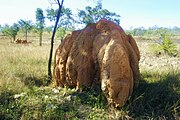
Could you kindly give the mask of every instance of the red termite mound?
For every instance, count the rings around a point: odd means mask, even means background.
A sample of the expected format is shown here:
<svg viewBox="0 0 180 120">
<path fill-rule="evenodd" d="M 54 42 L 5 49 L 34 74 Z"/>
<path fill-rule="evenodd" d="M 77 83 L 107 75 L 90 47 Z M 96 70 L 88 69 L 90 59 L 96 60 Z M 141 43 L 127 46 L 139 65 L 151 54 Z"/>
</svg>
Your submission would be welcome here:
<svg viewBox="0 0 180 120">
<path fill-rule="evenodd" d="M 16 40 L 12 41 L 12 43 L 21 44 L 25 44 L 32 43 L 27 41 L 28 40 L 22 40 L 24 39 L 17 38 Z"/>
<path fill-rule="evenodd" d="M 61 87 L 68 86 L 79 88 L 84 87 L 82 86 L 89 87 L 95 87 L 99 81 L 100 85 L 101 83 L 101 88 L 105 95 L 109 103 L 117 106 L 123 106 L 132 92 L 134 87 L 137 87 L 139 82 L 140 77 L 139 66 L 140 55 L 139 50 L 135 41 L 132 36 L 126 35 L 123 29 L 118 25 L 111 21 L 104 19 L 102 19 L 96 23 L 86 26 L 83 30 L 75 31 L 68 35 L 56 50 L 54 70 L 54 74 L 56 82 L 56 85 Z"/>
</svg>

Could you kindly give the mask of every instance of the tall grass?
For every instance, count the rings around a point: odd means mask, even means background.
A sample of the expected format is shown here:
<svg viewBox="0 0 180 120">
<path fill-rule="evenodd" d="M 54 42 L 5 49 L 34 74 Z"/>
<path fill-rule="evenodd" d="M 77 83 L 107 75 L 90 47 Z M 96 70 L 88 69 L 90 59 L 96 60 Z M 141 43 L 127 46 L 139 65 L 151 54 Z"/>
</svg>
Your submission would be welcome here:
<svg viewBox="0 0 180 120">
<path fill-rule="evenodd" d="M 12 44 L 4 40 L 0 40 L 0 109 L 0 119 L 20 119 L 24 120 L 29 119 L 129 119 L 133 118 L 138 119 L 179 119 L 180 115 L 180 71 L 169 71 L 162 73 L 155 71 L 141 71 L 142 80 L 140 82 L 139 88 L 135 90 L 133 94 L 129 99 L 126 105 L 121 108 L 113 108 L 108 106 L 106 100 L 100 90 L 96 89 L 88 88 L 81 93 L 76 92 L 75 89 L 65 88 L 54 88 L 46 86 L 47 84 L 47 63 L 49 51 L 49 45 L 44 45 L 40 47 L 35 43 L 27 45 L 16 44 Z"/>
<path fill-rule="evenodd" d="M 44 78 L 47 74 L 47 63 L 48 53 L 49 47 L 47 46 L 42 47 L 31 45 L 10 44 L 6 44 L 8 45 L 1 45 L 0 50 L 1 48 L 0 53 L 1 57 L 0 58 L 0 76 L 1 82 L 5 81 L 4 80 L 8 81 L 12 81 L 13 80 L 14 82 L 19 81 L 24 82 L 25 85 L 27 81 L 30 82 L 38 82 L 35 80 L 39 80 L 39 82 L 43 82 Z"/>
<path fill-rule="evenodd" d="M 180 111 L 180 73 L 176 71 L 175 73 L 166 73 L 150 72 L 145 71 L 141 73 L 142 80 L 141 81 L 138 89 L 134 91 L 134 93 L 132 97 L 128 106 L 128 108 L 131 112 L 130 114 L 136 118 L 141 119 L 155 119 L 153 118 L 162 119 L 179 119 Z"/>
</svg>

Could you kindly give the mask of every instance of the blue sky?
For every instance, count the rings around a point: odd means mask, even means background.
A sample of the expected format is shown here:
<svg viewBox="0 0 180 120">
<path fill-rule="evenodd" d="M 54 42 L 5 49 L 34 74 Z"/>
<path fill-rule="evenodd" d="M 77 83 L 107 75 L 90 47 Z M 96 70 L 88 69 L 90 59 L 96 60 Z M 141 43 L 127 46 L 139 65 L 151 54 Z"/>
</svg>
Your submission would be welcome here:
<svg viewBox="0 0 180 120">
<path fill-rule="evenodd" d="M 131 27 L 135 28 L 136 27 L 140 27 L 142 26 L 147 28 L 148 27 L 156 25 L 160 27 L 171 27 L 176 26 L 180 27 L 180 0 L 102 0 L 104 9 L 107 9 L 112 12 L 115 12 L 121 16 L 121 23 L 120 23 L 123 28 L 128 29 Z M 33 20 L 31 21 L 35 22 L 35 12 L 38 7 L 43 9 L 44 10 L 49 7 L 51 7 L 51 6 L 48 1 L 49 0 L 0 0 L 0 24 L 2 25 L 6 23 L 11 24 L 18 21 L 20 19 Z M 84 9 L 84 7 L 88 5 L 93 6 L 95 5 L 92 1 L 88 0 L 65 0 L 64 3 L 65 7 L 68 7 L 72 9 L 74 13 L 75 13 L 77 9 Z"/>
</svg>

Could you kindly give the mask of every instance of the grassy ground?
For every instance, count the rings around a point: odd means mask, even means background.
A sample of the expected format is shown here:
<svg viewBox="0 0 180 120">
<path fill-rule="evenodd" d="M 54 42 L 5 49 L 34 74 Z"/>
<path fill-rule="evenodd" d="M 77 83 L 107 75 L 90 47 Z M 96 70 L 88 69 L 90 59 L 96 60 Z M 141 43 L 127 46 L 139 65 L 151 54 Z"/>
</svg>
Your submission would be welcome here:
<svg viewBox="0 0 180 120">
<path fill-rule="evenodd" d="M 0 108 L 0 119 L 5 120 L 13 119 L 15 120 L 20 119 L 24 120 L 31 119 L 58 119 L 108 119 L 132 119 L 130 118 L 139 119 L 174 119 L 178 120 L 180 117 L 180 71 L 173 71 L 158 72 L 157 70 L 151 71 L 141 70 L 142 79 L 138 88 L 129 99 L 127 103 L 124 107 L 116 109 L 114 108 L 108 107 L 107 103 L 105 99 L 99 90 L 95 90 L 89 88 L 81 93 L 77 93 L 75 89 L 65 88 L 55 88 L 47 86 L 47 63 L 49 51 L 49 45 L 45 44 L 41 47 L 38 46 L 38 42 L 34 42 L 28 45 L 13 44 L 6 40 L 0 39 Z M 58 46 L 56 44 L 55 48 Z"/>
</svg>

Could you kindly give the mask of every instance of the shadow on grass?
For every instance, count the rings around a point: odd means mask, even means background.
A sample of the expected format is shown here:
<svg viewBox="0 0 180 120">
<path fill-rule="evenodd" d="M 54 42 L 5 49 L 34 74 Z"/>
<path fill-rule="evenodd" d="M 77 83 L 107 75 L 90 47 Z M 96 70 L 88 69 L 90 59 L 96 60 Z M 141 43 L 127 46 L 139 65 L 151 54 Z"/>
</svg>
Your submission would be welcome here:
<svg viewBox="0 0 180 120">
<path fill-rule="evenodd" d="M 81 104 L 83 104 L 91 107 L 94 108 L 94 107 L 102 109 L 106 109 L 108 107 L 107 105 L 107 101 L 104 95 L 100 89 L 99 87 L 95 88 L 86 88 L 81 92 L 76 92 L 71 95 L 75 97 L 76 97 L 80 100 Z"/>
<path fill-rule="evenodd" d="M 13 120 L 18 119 L 19 115 L 20 112 L 21 114 L 21 109 L 17 109 L 19 108 L 16 109 L 16 104 L 15 100 L 13 98 L 14 94 L 16 94 L 16 91 L 3 89 L 3 90 L 0 91 L 0 120 L 2 120 L 15 119 Z"/>
<path fill-rule="evenodd" d="M 25 83 L 23 84 L 30 87 L 34 86 L 38 87 L 43 86 L 48 86 L 49 84 L 47 75 L 41 76 L 43 77 L 38 77 L 34 75 L 30 75 L 29 73 L 29 75 L 21 73 L 17 73 L 16 75 L 21 81 L 21 82 Z"/>
<path fill-rule="evenodd" d="M 152 74 L 153 73 L 143 73 L 142 75 L 142 79 L 139 85 L 139 88 L 135 91 L 125 107 L 124 108 L 130 112 L 130 116 L 133 116 L 134 118 L 147 119 L 153 118 L 162 119 L 176 119 L 179 117 L 180 113 L 180 73 L 176 74 L 170 75 L 172 74 L 166 74 L 160 75 L 156 73 Z"/>
<path fill-rule="evenodd" d="M 100 112 L 97 116 L 96 110 L 91 109 L 93 108 L 100 108 L 104 109 L 106 105 L 101 94 L 99 94 L 99 91 L 91 88 L 87 88 L 82 92 L 80 93 L 68 88 L 64 88 L 54 89 L 59 91 L 58 93 L 54 93 L 54 92 L 53 88 L 47 87 L 35 87 L 30 85 L 30 87 L 28 82 L 29 89 L 30 90 L 26 91 L 26 95 L 21 97 L 15 98 L 14 97 L 16 93 L 12 91 L 7 91 L 1 92 L 0 97 L 0 120 L 3 119 L 56 119 L 85 119 L 89 116 L 93 116 L 94 113 L 97 117 L 103 116 L 104 115 Z M 36 80 L 36 78 L 28 78 L 27 80 L 32 81 Z M 20 93 L 17 95 L 21 95 Z"/>
<path fill-rule="evenodd" d="M 108 106 L 106 101 L 103 96 L 101 90 L 97 89 L 88 88 L 80 93 L 72 90 L 63 88 L 58 91 L 61 93 L 54 93 L 51 88 L 47 88 L 31 87 L 32 90 L 27 93 L 28 97 L 22 97 L 15 100 L 13 91 L 7 91 L 1 92 L 0 97 L 0 119 L 19 119 L 24 117 L 26 118 L 33 119 L 37 118 L 38 119 L 85 119 L 90 116 L 93 116 L 100 119 L 99 116 L 102 116 L 102 119 L 107 117 L 102 111 L 107 109 Z M 178 119 L 180 114 L 180 73 L 174 74 L 168 74 L 148 73 L 142 73 L 142 79 L 140 83 L 139 88 L 135 90 L 133 94 L 125 106 L 120 109 L 128 113 L 129 116 L 136 119 Z M 35 85 L 36 86 L 41 86 L 45 85 L 45 82 L 39 82 L 45 80 L 46 76 L 39 78 L 32 76 L 22 77 L 27 86 Z M 98 108 L 103 109 L 99 113 L 93 108 Z M 46 100 L 46 96 L 48 97 Z"/>
<path fill-rule="evenodd" d="M 21 72 L 17 72 L 16 74 L 15 72 L 16 79 L 17 77 L 19 81 L 20 80 L 23 84 L 24 83 L 25 86 L 29 86 L 30 87 L 34 86 L 38 87 L 43 86 L 47 86 L 51 83 L 48 82 L 48 78 L 47 75 L 38 76 L 34 74 L 29 74 Z"/>
<path fill-rule="evenodd" d="M 42 77 L 40 78 L 33 76 L 28 76 L 26 77 L 21 81 L 24 82 L 25 85 L 30 86 L 35 86 L 40 87 L 41 86 L 45 86 L 49 85 L 48 81 L 47 76 Z"/>
</svg>

